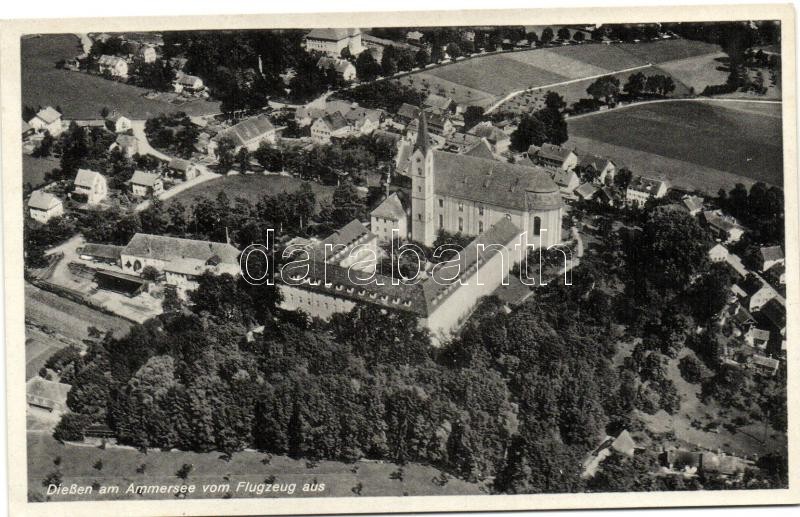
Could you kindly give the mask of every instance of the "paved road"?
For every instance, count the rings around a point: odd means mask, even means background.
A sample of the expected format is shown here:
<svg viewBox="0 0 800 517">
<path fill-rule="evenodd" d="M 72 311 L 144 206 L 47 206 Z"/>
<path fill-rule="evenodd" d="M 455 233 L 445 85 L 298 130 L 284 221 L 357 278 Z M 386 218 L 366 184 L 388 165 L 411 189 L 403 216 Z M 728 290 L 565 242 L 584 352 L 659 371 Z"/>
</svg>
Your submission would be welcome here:
<svg viewBox="0 0 800 517">
<path fill-rule="evenodd" d="M 574 120 L 604 113 L 616 112 L 623 109 L 649 104 L 662 103 L 687 102 L 716 102 L 739 103 L 764 104 L 782 104 L 782 101 L 757 99 L 718 98 L 705 97 L 699 97 L 695 98 L 659 99 L 649 100 L 620 105 L 612 109 L 600 111 L 594 111 L 578 115 L 570 116 L 568 120 Z"/>
<path fill-rule="evenodd" d="M 653 66 L 652 62 L 647 64 L 629 68 L 614 71 L 610 71 L 602 74 L 595 75 L 574 79 L 526 89 L 516 91 L 512 92 L 505 97 L 488 108 L 485 112 L 486 114 L 490 113 L 503 104 L 515 97 L 523 93 L 547 89 L 593 79 L 597 79 L 601 77 L 648 68 Z"/>
</svg>

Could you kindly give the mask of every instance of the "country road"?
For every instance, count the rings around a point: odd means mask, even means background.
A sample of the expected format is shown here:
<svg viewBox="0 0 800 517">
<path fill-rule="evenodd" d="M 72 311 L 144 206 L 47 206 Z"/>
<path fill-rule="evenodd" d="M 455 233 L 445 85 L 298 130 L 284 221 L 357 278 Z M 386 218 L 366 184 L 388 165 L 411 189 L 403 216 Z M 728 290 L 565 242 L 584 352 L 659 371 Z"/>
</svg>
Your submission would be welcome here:
<svg viewBox="0 0 800 517">
<path fill-rule="evenodd" d="M 653 67 L 653 63 L 646 63 L 648 64 L 638 66 L 604 73 L 550 84 L 515 91 L 510 93 L 505 97 L 488 108 L 484 113 L 489 114 L 503 104 L 507 102 L 511 99 L 523 93 L 541 90 L 580 82 L 588 80 L 597 79 L 601 77 Z"/>
<path fill-rule="evenodd" d="M 174 158 L 160 151 L 157 150 L 150 145 L 145 133 L 145 120 L 131 120 L 131 124 L 134 136 L 137 140 L 138 149 L 140 154 L 148 154 L 165 161 L 170 161 Z"/>
</svg>

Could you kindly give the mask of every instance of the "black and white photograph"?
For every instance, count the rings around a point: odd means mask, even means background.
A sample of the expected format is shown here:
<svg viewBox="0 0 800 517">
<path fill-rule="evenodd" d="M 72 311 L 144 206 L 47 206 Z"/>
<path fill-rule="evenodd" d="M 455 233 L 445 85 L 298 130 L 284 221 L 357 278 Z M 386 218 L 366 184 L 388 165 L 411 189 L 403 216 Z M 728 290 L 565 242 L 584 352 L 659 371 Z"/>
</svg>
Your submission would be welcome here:
<svg viewBox="0 0 800 517">
<path fill-rule="evenodd" d="M 6 323 L 9 360 L 9 428 L 14 410 L 22 434 L 9 436 L 9 454 L 17 455 L 19 515 L 103 515 L 80 503 L 103 503 L 108 514 L 234 514 L 270 498 L 309 513 L 378 511 L 358 501 L 413 500 L 415 511 L 437 509 L 442 496 L 475 496 L 473 509 L 538 508 L 536 500 L 505 497 L 568 494 L 583 507 L 731 504 L 735 501 L 797 502 L 797 463 L 791 465 L 788 387 L 798 333 L 786 316 L 797 304 L 797 188 L 793 11 L 762 7 L 760 17 L 735 17 L 721 6 L 706 19 L 667 10 L 662 18 L 609 21 L 585 9 L 538 24 L 535 10 L 501 19 L 462 11 L 452 24 L 400 23 L 389 18 L 308 17 L 308 25 L 239 20 L 235 26 L 177 23 L 151 29 L 123 19 L 37 28 L 16 27 L 17 56 L 4 58 L 3 73 L 18 85 L 3 91 L 4 160 L 3 175 L 6 251 Z M 542 507 L 565 507 L 557 498 Z"/>
</svg>

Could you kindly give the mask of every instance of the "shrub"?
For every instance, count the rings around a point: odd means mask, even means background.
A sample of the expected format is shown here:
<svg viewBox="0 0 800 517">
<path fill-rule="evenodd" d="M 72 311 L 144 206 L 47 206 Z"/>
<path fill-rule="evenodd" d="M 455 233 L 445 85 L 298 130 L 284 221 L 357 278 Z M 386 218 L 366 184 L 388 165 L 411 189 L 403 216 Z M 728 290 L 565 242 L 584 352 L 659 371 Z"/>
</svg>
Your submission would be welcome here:
<svg viewBox="0 0 800 517">
<path fill-rule="evenodd" d="M 678 367 L 682 377 L 688 382 L 695 384 L 702 382 L 702 380 L 710 374 L 710 370 L 698 359 L 693 355 L 689 354 L 682 358 L 679 362 Z"/>
<path fill-rule="evenodd" d="M 84 439 L 85 430 L 92 422 L 91 417 L 78 413 L 65 413 L 54 429 L 53 436 L 57 441 L 78 441 Z"/>
</svg>

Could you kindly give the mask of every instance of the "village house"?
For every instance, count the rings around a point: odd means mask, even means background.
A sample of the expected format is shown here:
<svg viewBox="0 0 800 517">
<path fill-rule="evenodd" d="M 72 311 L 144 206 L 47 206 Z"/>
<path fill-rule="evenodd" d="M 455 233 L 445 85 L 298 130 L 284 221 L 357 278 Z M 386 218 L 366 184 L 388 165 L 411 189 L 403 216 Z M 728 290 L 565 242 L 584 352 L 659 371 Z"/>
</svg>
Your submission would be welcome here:
<svg viewBox="0 0 800 517">
<path fill-rule="evenodd" d="M 205 88 L 204 84 L 202 79 L 196 76 L 182 73 L 178 73 L 172 87 L 176 93 L 182 93 L 184 92 L 192 94 L 202 92 Z"/>
<path fill-rule="evenodd" d="M 749 359 L 748 365 L 758 373 L 767 377 L 774 377 L 780 366 L 780 360 L 758 354 L 753 354 Z"/>
<path fill-rule="evenodd" d="M 468 131 L 468 133 L 487 140 L 492 147 L 492 151 L 497 154 L 501 154 L 507 152 L 510 146 L 510 136 L 501 129 L 491 124 L 491 122 L 485 121 L 476 125 Z"/>
<path fill-rule="evenodd" d="M 481 138 L 473 134 L 459 132 L 455 132 L 447 136 L 445 140 L 444 148 L 445 150 L 457 153 L 463 153 L 468 151 L 481 142 Z"/>
<path fill-rule="evenodd" d="M 721 210 L 709 210 L 702 212 L 702 217 L 708 228 L 714 236 L 716 238 L 724 242 L 733 243 L 738 241 L 744 233 L 744 228 L 740 225 L 736 219 L 731 216 L 723 214 Z"/>
<path fill-rule="evenodd" d="M 579 162 L 579 167 L 583 173 L 591 176 L 591 181 L 598 185 L 605 185 L 613 181 L 616 173 L 617 167 L 612 161 L 604 157 L 592 154 L 587 154 L 582 156 Z"/>
<path fill-rule="evenodd" d="M 326 56 L 322 56 L 317 63 L 317 68 L 322 69 L 332 69 L 335 71 L 339 78 L 345 81 L 352 81 L 356 79 L 356 69 L 354 65 L 345 59 Z"/>
<path fill-rule="evenodd" d="M 587 201 L 593 199 L 596 195 L 600 189 L 595 185 L 591 183 L 584 183 L 577 188 L 574 192 L 577 197 L 582 200 Z"/>
<path fill-rule="evenodd" d="M 409 233 L 408 224 L 407 201 L 405 205 L 399 193 L 395 192 L 390 195 L 373 210 L 370 215 L 371 223 L 370 228 L 372 233 L 377 236 L 380 243 L 387 243 L 391 241 L 394 235 L 403 240 L 407 239 Z"/>
<path fill-rule="evenodd" d="M 765 272 L 776 266 L 781 266 L 785 265 L 784 253 L 781 246 L 770 246 L 766 247 L 761 247 L 759 253 L 760 271 Z"/>
<path fill-rule="evenodd" d="M 26 403 L 32 408 L 48 411 L 57 415 L 68 412 L 67 401 L 67 395 L 72 386 L 69 384 L 48 380 L 36 375 L 26 381 Z"/>
<path fill-rule="evenodd" d="M 137 52 L 137 58 L 146 63 L 152 63 L 156 61 L 157 57 L 156 49 L 151 45 L 141 45 Z"/>
<path fill-rule="evenodd" d="M 702 197 L 691 195 L 687 195 L 681 201 L 684 207 L 686 208 L 690 215 L 695 216 L 703 211 L 704 205 L 704 200 Z"/>
<path fill-rule="evenodd" d="M 580 181 L 574 170 L 567 170 L 559 168 L 552 171 L 552 176 L 554 181 L 560 188 L 562 193 L 568 196 L 572 196 L 575 190 L 580 185 Z"/>
<path fill-rule="evenodd" d="M 427 115 L 428 130 L 432 134 L 440 136 L 445 140 L 456 131 L 448 114 L 435 112 Z M 419 120 L 416 119 L 411 121 L 406 128 L 407 136 L 408 140 L 415 140 L 419 125 Z"/>
<path fill-rule="evenodd" d="M 709 250 L 708 254 L 710 261 L 715 263 L 724 261 L 728 258 L 729 253 L 726 247 L 718 243 Z"/>
<path fill-rule="evenodd" d="M 454 106 L 454 102 L 451 98 L 431 93 L 424 100 L 422 104 L 424 110 L 436 113 L 441 113 L 450 112 Z"/>
<path fill-rule="evenodd" d="M 785 301 L 782 297 L 776 296 L 763 304 L 757 314 L 761 326 L 769 329 L 772 337 L 777 341 L 780 338 L 784 338 L 786 334 L 786 323 L 787 315 Z"/>
<path fill-rule="evenodd" d="M 100 73 L 104 75 L 108 74 L 112 77 L 116 78 L 127 79 L 129 70 L 128 65 L 125 59 L 117 56 L 105 55 L 101 55 L 98 61 L 98 68 Z"/>
<path fill-rule="evenodd" d="M 114 110 L 105 117 L 106 125 L 110 131 L 118 133 L 124 133 L 132 128 L 131 120 L 116 110 Z"/>
<path fill-rule="evenodd" d="M 118 134 L 115 142 L 110 145 L 109 150 L 110 152 L 118 148 L 125 156 L 129 158 L 138 153 L 138 141 L 135 136 L 127 134 Z"/>
<path fill-rule="evenodd" d="M 395 115 L 394 119 L 401 124 L 407 125 L 418 118 L 421 111 L 422 110 L 418 107 L 407 103 L 403 103 L 398 110 L 397 114 Z"/>
<path fill-rule="evenodd" d="M 355 105 L 348 110 L 341 112 L 353 130 L 358 132 L 362 135 L 370 135 L 374 131 L 380 127 L 384 119 L 384 113 L 380 110 L 362 108 Z"/>
<path fill-rule="evenodd" d="M 578 165 L 578 156 L 572 151 L 563 147 L 547 143 L 543 143 L 541 147 L 531 145 L 527 152 L 527 156 L 534 164 L 546 167 L 556 168 L 566 170 L 572 170 Z"/>
<path fill-rule="evenodd" d="M 85 169 L 79 169 L 76 176 L 74 183 L 73 199 L 81 202 L 84 198 L 86 203 L 93 205 L 102 201 L 107 197 L 108 191 L 107 181 L 104 175 L 97 172 Z"/>
<path fill-rule="evenodd" d="M 585 479 L 593 477 L 601 467 L 603 461 L 614 452 L 621 454 L 628 457 L 633 457 L 636 450 L 636 444 L 630 433 L 625 429 L 615 438 L 608 435 L 601 441 L 600 445 L 591 452 L 583 462 L 583 469 L 581 477 Z"/>
<path fill-rule="evenodd" d="M 37 113 L 32 119 L 28 121 L 28 125 L 38 133 L 49 132 L 51 136 L 56 137 L 63 131 L 62 118 L 62 114 L 51 107 L 47 106 L 37 112 Z"/>
<path fill-rule="evenodd" d="M 145 172 L 140 170 L 136 170 L 133 175 L 130 181 L 131 189 L 134 196 L 143 197 L 156 196 L 163 191 L 163 181 L 159 174 Z"/>
<path fill-rule="evenodd" d="M 747 344 L 752 347 L 764 350 L 766 349 L 770 338 L 770 331 L 765 330 L 754 327 L 750 327 L 744 337 Z"/>
<path fill-rule="evenodd" d="M 626 202 L 628 205 L 642 207 L 650 199 L 658 199 L 663 197 L 667 194 L 669 187 L 666 181 L 641 176 L 637 176 L 631 180 L 626 190 Z"/>
<path fill-rule="evenodd" d="M 263 141 L 269 144 L 275 144 L 277 140 L 278 136 L 277 128 L 272 124 L 267 115 L 259 115 L 259 116 L 246 119 L 216 134 L 209 142 L 207 149 L 209 156 L 216 157 L 216 151 L 219 140 L 226 138 L 230 138 L 234 144 L 234 153 L 238 152 L 241 148 L 245 148 L 249 151 L 255 151 Z"/>
<path fill-rule="evenodd" d="M 333 57 L 341 57 L 342 50 L 347 48 L 351 55 L 355 56 L 363 51 L 361 30 L 356 28 L 347 29 L 345 28 L 320 28 L 314 29 L 305 36 L 305 48 L 307 52 L 317 51 Z"/>
<path fill-rule="evenodd" d="M 83 247 L 78 250 L 79 256 L 82 260 L 89 261 L 94 263 L 110 265 L 120 265 L 121 250 L 125 247 L 121 246 L 91 243 L 86 243 Z"/>
<path fill-rule="evenodd" d="M 55 217 L 59 217 L 63 215 L 64 211 L 62 201 L 52 194 L 39 190 L 32 193 L 28 201 L 29 215 L 35 220 L 39 222 L 44 223 Z"/>
<path fill-rule="evenodd" d="M 186 181 L 196 178 L 200 172 L 195 164 L 191 161 L 179 158 L 173 158 L 168 165 L 168 169 L 176 176 Z"/>
<path fill-rule="evenodd" d="M 332 138 L 342 138 L 347 136 L 352 129 L 352 127 L 342 113 L 337 111 L 336 113 L 326 115 L 315 120 L 311 126 L 311 140 L 316 144 L 329 144 Z"/>
<path fill-rule="evenodd" d="M 240 271 L 239 260 L 239 251 L 232 244 L 136 233 L 120 253 L 121 266 L 124 273 L 140 275 L 144 268 L 150 266 L 164 274 L 166 284 L 187 290 L 195 289 L 197 285 L 197 278 L 204 273 L 238 275 Z"/>
</svg>

